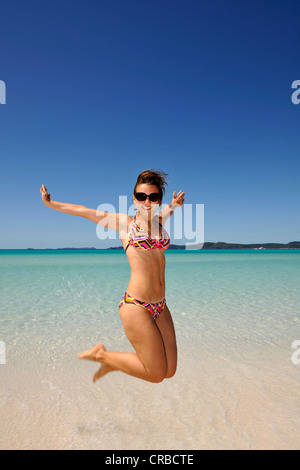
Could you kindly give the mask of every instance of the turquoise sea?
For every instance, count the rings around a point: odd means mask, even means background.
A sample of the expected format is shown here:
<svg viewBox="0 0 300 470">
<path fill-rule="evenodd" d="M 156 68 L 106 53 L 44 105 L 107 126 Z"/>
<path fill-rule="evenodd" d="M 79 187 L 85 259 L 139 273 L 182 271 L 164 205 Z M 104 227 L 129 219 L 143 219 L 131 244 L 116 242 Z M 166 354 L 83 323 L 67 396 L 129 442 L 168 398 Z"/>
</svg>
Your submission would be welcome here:
<svg viewBox="0 0 300 470">
<path fill-rule="evenodd" d="M 111 373 L 95 384 L 91 381 L 98 364 L 77 360 L 77 353 L 100 342 L 109 350 L 131 351 L 131 347 L 124 334 L 118 312 L 118 304 L 128 284 L 130 273 L 127 259 L 124 251 L 104 250 L 0 250 L 1 303 L 0 324 L 1 353 L 0 358 L 0 449 L 229 449 L 300 449 L 300 361 L 291 360 L 300 356 L 292 346 L 300 337 L 300 250 L 208 250 L 192 251 L 170 250 L 166 251 L 166 299 L 175 324 L 179 350 L 179 364 L 176 376 L 159 384 L 150 384 L 118 372 Z"/>
</svg>

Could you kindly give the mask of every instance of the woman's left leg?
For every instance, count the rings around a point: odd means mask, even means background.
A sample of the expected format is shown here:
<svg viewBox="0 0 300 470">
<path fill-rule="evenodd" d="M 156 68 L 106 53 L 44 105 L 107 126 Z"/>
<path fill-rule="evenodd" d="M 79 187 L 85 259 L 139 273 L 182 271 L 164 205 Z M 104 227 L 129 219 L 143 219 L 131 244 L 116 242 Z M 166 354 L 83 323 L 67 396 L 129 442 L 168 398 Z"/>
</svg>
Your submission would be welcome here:
<svg viewBox="0 0 300 470">
<path fill-rule="evenodd" d="M 175 330 L 172 318 L 169 310 L 166 304 L 162 311 L 155 320 L 158 327 L 162 336 L 163 341 L 167 360 L 167 369 L 166 378 L 170 378 L 174 376 L 177 368 L 177 347 Z"/>
</svg>

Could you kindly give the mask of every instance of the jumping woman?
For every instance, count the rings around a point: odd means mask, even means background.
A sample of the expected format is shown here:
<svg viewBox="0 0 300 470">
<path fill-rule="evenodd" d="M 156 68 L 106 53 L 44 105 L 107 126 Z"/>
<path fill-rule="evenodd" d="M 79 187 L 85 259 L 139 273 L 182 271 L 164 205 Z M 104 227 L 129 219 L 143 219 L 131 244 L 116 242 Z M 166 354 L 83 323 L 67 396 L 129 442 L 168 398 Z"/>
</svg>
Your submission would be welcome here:
<svg viewBox="0 0 300 470">
<path fill-rule="evenodd" d="M 46 188 L 43 184 L 40 190 L 42 199 L 46 206 L 62 212 L 83 217 L 108 228 L 117 230 L 128 258 L 131 270 L 131 277 L 126 291 L 119 305 L 119 312 L 125 333 L 136 353 L 129 353 L 109 351 L 101 344 L 78 354 L 78 358 L 102 363 L 93 378 L 94 382 L 109 372 L 116 371 L 121 371 L 127 374 L 156 384 L 175 375 L 177 364 L 177 349 L 175 331 L 171 315 L 166 303 L 165 294 L 165 259 L 164 250 L 170 246 L 170 239 L 164 227 L 164 223 L 173 213 L 176 207 L 183 205 L 185 192 L 179 191 L 177 195 L 173 192 L 172 203 L 167 205 L 159 214 L 155 214 L 158 205 L 162 204 L 162 199 L 165 192 L 166 174 L 160 171 L 146 170 L 138 176 L 133 193 L 133 201 L 137 208 L 136 216 L 132 217 L 122 213 L 117 214 L 104 212 L 78 205 L 58 202 L 51 200 Z"/>
</svg>

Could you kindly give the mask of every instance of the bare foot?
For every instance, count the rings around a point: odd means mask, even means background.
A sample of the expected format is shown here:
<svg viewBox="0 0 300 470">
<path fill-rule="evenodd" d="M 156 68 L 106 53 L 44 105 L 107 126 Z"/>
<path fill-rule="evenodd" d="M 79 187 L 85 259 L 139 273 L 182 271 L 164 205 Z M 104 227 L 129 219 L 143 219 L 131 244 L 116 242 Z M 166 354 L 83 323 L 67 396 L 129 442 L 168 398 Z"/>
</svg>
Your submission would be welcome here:
<svg viewBox="0 0 300 470">
<path fill-rule="evenodd" d="M 108 373 L 115 370 L 106 364 L 102 363 L 100 369 L 95 373 L 93 377 L 93 381 L 94 383 L 99 379 L 101 378 Z"/>
<path fill-rule="evenodd" d="M 81 359 L 86 359 L 91 360 L 97 362 L 101 362 L 101 366 L 99 370 L 94 374 L 93 381 L 94 383 L 109 372 L 113 371 L 114 369 L 101 361 L 105 360 L 104 359 L 104 354 L 103 354 L 106 350 L 102 344 L 99 344 L 90 350 L 87 350 L 83 352 L 78 354 L 78 358 Z"/>
<path fill-rule="evenodd" d="M 98 362 L 101 362 L 101 358 L 103 361 L 103 355 L 102 353 L 106 350 L 102 344 L 99 344 L 90 350 L 87 350 L 83 352 L 78 354 L 78 358 L 81 359 L 86 359 Z"/>
</svg>

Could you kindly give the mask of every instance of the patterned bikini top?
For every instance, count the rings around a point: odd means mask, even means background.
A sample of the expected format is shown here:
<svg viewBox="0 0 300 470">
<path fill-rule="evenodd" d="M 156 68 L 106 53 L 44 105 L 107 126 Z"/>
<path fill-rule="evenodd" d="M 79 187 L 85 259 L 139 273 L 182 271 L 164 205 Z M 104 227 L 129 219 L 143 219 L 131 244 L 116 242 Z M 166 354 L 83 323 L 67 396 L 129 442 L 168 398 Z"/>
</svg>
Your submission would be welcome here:
<svg viewBox="0 0 300 470">
<path fill-rule="evenodd" d="M 170 239 L 168 234 L 165 230 L 159 222 L 159 224 L 162 228 L 162 238 L 158 239 L 148 237 L 150 236 L 136 223 L 136 217 L 128 236 L 128 242 L 127 246 L 125 250 L 126 251 L 130 245 L 138 249 L 147 250 L 159 248 L 157 249 L 167 249 L 170 245 Z"/>
</svg>

